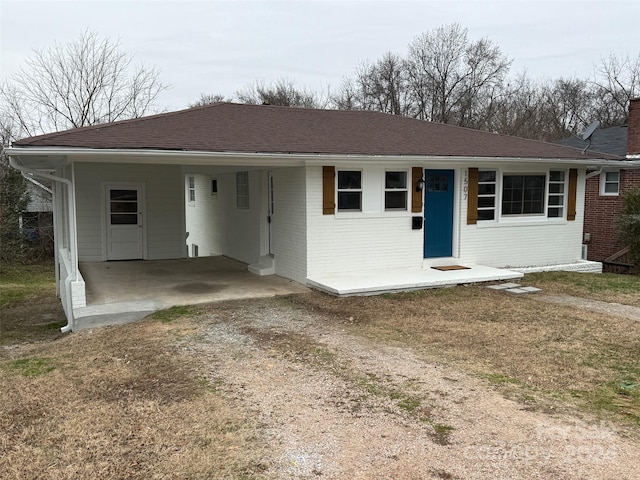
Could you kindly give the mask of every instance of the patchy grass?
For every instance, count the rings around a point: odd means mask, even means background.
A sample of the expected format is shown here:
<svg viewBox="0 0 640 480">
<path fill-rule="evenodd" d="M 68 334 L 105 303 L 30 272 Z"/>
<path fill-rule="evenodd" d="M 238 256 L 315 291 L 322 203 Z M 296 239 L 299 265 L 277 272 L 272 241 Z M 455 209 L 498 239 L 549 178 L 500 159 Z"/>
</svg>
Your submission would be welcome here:
<svg viewBox="0 0 640 480">
<path fill-rule="evenodd" d="M 6 345 L 21 342 L 30 342 L 61 337 L 60 330 L 67 323 L 59 300 L 55 294 L 55 288 L 54 267 L 52 263 L 45 263 L 32 265 L 0 265 L 0 345 Z"/>
<path fill-rule="evenodd" d="M 524 282 L 542 289 L 548 293 L 569 295 L 636 306 L 640 307 L 640 275 L 624 275 L 608 273 L 599 274 L 572 272 L 545 272 L 543 273 L 527 274 L 524 278 Z"/>
<path fill-rule="evenodd" d="M 17 265 L 5 264 L 0 264 L 0 308 L 4 308 L 26 300 L 33 300 L 45 295 L 45 296 L 55 292 L 54 273 L 54 267 L 53 263 L 46 262 L 41 264 L 25 265 L 15 264 Z"/>
<path fill-rule="evenodd" d="M 442 362 L 486 379 L 511 397 L 543 411 L 554 411 L 568 406 L 618 421 L 634 429 L 640 425 L 640 402 L 638 386 L 640 379 L 640 323 L 571 307 L 540 302 L 533 296 L 514 296 L 477 286 L 430 290 L 375 297 L 335 298 L 315 292 L 311 295 L 291 297 L 286 300 L 340 323 L 351 332 L 369 337 L 384 344 L 409 345 L 427 361 Z"/>
<path fill-rule="evenodd" d="M 174 322 L 173 321 L 193 314 L 197 312 L 196 308 L 189 306 L 173 306 L 173 307 L 155 312 L 151 315 L 151 319 L 166 323 Z"/>
<path fill-rule="evenodd" d="M 55 367 L 49 358 L 23 358 L 8 363 L 6 366 L 9 371 L 17 372 L 23 376 L 33 378 L 53 371 Z"/>
<path fill-rule="evenodd" d="M 433 424 L 434 432 L 434 439 L 438 444 L 442 445 L 446 445 L 450 444 L 450 436 L 454 429 L 454 427 L 448 425 L 442 424 Z"/>
</svg>

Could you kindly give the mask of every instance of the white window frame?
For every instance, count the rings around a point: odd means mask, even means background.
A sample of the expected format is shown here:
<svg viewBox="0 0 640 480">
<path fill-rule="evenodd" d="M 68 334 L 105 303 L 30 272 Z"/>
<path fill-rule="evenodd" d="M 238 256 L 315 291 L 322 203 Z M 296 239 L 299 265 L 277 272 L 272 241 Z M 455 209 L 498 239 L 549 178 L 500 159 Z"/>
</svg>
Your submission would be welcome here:
<svg viewBox="0 0 640 480">
<path fill-rule="evenodd" d="M 540 224 L 566 222 L 568 199 L 568 170 L 560 168 L 551 168 L 545 171 L 533 172 L 529 171 L 525 172 L 504 171 L 499 168 L 484 168 L 479 170 L 479 173 L 484 172 L 495 172 L 495 195 L 485 194 L 481 194 L 479 189 L 478 196 L 478 200 L 482 197 L 494 197 L 494 207 L 480 207 L 480 202 L 478 201 L 478 211 L 487 210 L 494 210 L 494 219 L 482 219 L 478 218 L 477 223 L 480 226 L 492 226 L 522 224 Z M 502 211 L 503 189 L 504 177 L 511 175 L 522 175 L 545 176 L 544 208 L 542 213 L 517 215 L 515 214 L 503 215 Z M 550 193 L 550 184 L 563 184 L 562 193 Z M 552 181 L 551 176 L 552 172 L 563 172 L 564 176 L 564 181 Z M 549 216 L 549 208 L 562 208 L 562 215 L 555 217 Z M 562 205 L 550 205 L 549 197 L 562 197 Z M 478 186 L 485 184 L 490 184 L 494 182 L 481 182 L 479 179 Z"/>
<path fill-rule="evenodd" d="M 336 208 L 338 212 L 354 213 L 363 211 L 363 185 L 364 177 L 362 169 L 343 168 L 343 169 L 336 170 L 336 197 L 335 202 Z M 341 192 L 356 193 L 360 193 L 360 205 L 359 209 L 341 209 L 339 206 L 339 197 Z M 360 175 L 360 188 L 339 188 L 339 177 L 341 172 L 358 172 Z"/>
<path fill-rule="evenodd" d="M 384 211 L 389 212 L 405 212 L 408 210 L 409 202 L 409 195 L 408 195 L 410 180 L 411 176 L 408 170 L 396 169 L 389 169 L 385 170 L 383 180 L 383 199 Z M 404 199 L 405 208 L 387 208 L 386 197 L 388 192 L 404 192 Z M 404 188 L 386 188 L 386 179 L 387 173 L 404 173 L 405 177 L 405 184 Z"/>
<path fill-rule="evenodd" d="M 491 172 L 495 174 L 494 181 L 478 181 L 478 186 L 483 185 L 494 185 L 494 194 L 482 194 L 478 193 L 478 206 L 477 208 L 478 212 L 483 211 L 494 211 L 493 219 L 482 219 L 478 218 L 477 222 L 496 222 L 498 219 L 499 210 L 498 212 L 498 202 L 499 198 L 498 193 L 500 173 L 497 169 L 483 169 L 479 170 L 479 174 L 483 172 Z M 494 203 L 493 207 L 480 207 L 479 202 L 480 198 L 494 198 Z"/>
<path fill-rule="evenodd" d="M 610 170 L 608 171 L 603 171 L 600 175 L 600 196 L 619 196 L 620 188 L 620 170 Z M 618 185 L 615 192 L 606 192 L 606 186 L 612 184 Z M 617 181 L 610 181 L 607 179 L 607 175 L 613 173 L 617 173 Z"/>
<path fill-rule="evenodd" d="M 547 218 L 546 206 L 547 202 L 547 192 L 546 186 L 549 176 L 549 171 L 545 172 L 503 172 L 500 176 L 500 196 L 499 200 L 500 210 L 500 218 L 508 220 L 522 218 L 532 218 L 536 219 Z M 544 186 L 542 207 L 542 211 L 538 213 L 504 214 L 503 212 L 504 194 L 504 178 L 507 176 L 522 177 L 544 177 Z"/>
<path fill-rule="evenodd" d="M 547 193 L 546 198 L 546 216 L 550 219 L 564 219 L 566 215 L 567 201 L 567 189 L 568 172 L 565 170 L 559 169 L 557 170 L 549 170 L 547 177 L 547 185 L 546 189 Z M 562 192 L 559 193 L 551 192 L 551 185 L 562 185 Z M 562 173 L 562 180 L 560 181 L 550 179 L 553 172 Z M 560 215 L 556 216 L 551 216 L 549 213 L 551 209 L 560 209 Z M 551 197 L 556 198 L 561 198 L 561 203 L 552 205 L 550 201 Z"/>
<path fill-rule="evenodd" d="M 188 202 L 191 204 L 195 203 L 196 199 L 195 177 L 196 176 L 188 176 L 187 182 Z"/>
<path fill-rule="evenodd" d="M 236 207 L 241 210 L 248 210 L 250 207 L 249 182 L 249 171 L 241 171 L 236 173 Z"/>
</svg>

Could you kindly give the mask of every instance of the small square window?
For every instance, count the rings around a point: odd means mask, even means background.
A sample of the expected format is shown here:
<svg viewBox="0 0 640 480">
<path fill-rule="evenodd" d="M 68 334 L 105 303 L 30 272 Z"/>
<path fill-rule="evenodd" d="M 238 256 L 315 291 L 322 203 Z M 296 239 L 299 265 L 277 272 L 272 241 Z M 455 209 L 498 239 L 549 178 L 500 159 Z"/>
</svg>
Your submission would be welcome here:
<svg viewBox="0 0 640 480">
<path fill-rule="evenodd" d="M 603 172 L 600 176 L 601 180 L 600 185 L 600 195 L 615 196 L 619 194 L 620 171 L 609 171 L 607 172 Z"/>
</svg>

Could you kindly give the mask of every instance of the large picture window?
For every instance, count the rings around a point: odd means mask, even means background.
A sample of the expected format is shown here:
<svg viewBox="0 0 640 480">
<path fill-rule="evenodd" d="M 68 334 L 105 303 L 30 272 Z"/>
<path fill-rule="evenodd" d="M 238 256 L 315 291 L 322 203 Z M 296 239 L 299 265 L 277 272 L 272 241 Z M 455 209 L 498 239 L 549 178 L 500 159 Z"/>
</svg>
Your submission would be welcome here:
<svg viewBox="0 0 640 480">
<path fill-rule="evenodd" d="M 407 171 L 387 171 L 385 174 L 385 210 L 398 210 L 407 211 Z"/>
<path fill-rule="evenodd" d="M 362 172 L 353 170 L 347 171 L 337 171 L 337 201 L 338 211 L 362 211 Z"/>
<path fill-rule="evenodd" d="M 510 175 L 503 175 L 502 202 L 502 215 L 506 216 L 513 215 L 544 215 L 545 191 L 546 175 Z"/>
</svg>

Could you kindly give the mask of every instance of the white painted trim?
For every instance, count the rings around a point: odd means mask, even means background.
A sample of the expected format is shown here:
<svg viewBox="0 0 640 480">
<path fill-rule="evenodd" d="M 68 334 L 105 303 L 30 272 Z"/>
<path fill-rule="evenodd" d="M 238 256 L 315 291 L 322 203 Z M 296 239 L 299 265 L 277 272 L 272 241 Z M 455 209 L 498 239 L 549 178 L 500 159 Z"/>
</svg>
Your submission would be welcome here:
<svg viewBox="0 0 640 480">
<path fill-rule="evenodd" d="M 597 159 L 574 159 L 514 157 L 443 156 L 415 155 L 372 155 L 342 154 L 226 152 L 159 150 L 147 149 L 105 149 L 54 147 L 11 147 L 6 150 L 8 155 L 23 158 L 24 163 L 29 163 L 29 157 L 58 156 L 66 156 L 69 163 L 77 159 L 84 162 L 104 162 L 107 156 L 110 163 L 160 163 L 164 164 L 187 163 L 194 165 L 214 165 L 265 166 L 319 166 L 329 163 L 353 162 L 380 163 L 397 162 L 399 166 L 414 167 L 418 161 L 430 163 L 439 162 L 449 166 L 453 163 L 471 163 L 481 165 L 487 163 L 519 163 L 581 165 L 589 167 L 606 166 L 621 168 L 631 166 L 640 166 L 640 163 L 633 165 L 628 161 Z"/>
<path fill-rule="evenodd" d="M 133 187 L 140 188 L 140 199 L 139 203 L 141 207 L 142 217 L 142 259 L 144 260 L 148 259 L 147 242 L 147 236 L 148 230 L 147 225 L 146 202 L 146 187 L 145 183 L 137 182 L 101 182 L 102 200 L 101 199 L 102 222 L 102 257 L 103 261 L 108 261 L 107 246 L 107 199 L 107 192 L 110 187 Z"/>
<path fill-rule="evenodd" d="M 599 196 L 615 197 L 620 195 L 620 183 L 621 177 L 619 169 L 608 169 L 610 170 L 605 170 L 601 172 L 599 180 Z M 605 186 L 607 182 L 606 179 L 607 173 L 618 173 L 618 179 L 617 184 L 618 188 L 616 192 L 605 192 Z M 612 181 L 608 183 L 613 183 Z"/>
</svg>

